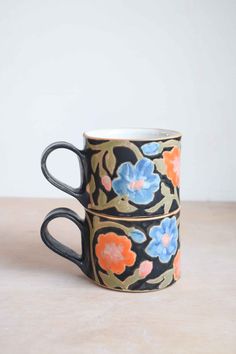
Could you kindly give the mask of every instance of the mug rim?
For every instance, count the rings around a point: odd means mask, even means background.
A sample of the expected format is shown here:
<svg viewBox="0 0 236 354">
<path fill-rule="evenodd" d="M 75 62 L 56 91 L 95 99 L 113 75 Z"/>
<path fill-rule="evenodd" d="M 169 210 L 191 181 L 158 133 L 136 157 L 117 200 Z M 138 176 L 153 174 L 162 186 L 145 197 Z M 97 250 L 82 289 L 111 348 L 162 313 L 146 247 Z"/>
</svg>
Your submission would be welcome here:
<svg viewBox="0 0 236 354">
<path fill-rule="evenodd" d="M 180 213 L 181 209 L 180 205 L 178 208 L 170 212 L 157 215 L 153 216 L 130 216 L 132 217 L 125 216 L 119 217 L 121 216 L 114 216 L 98 212 L 95 211 L 91 209 L 85 208 L 85 213 L 92 214 L 93 216 L 97 216 L 101 218 L 102 218 L 119 222 L 119 221 L 132 222 L 136 221 L 140 222 L 145 221 L 149 221 L 163 219 L 167 217 L 175 216 L 176 214 Z"/>
<path fill-rule="evenodd" d="M 174 139 L 183 137 L 180 132 L 174 130 L 158 128 L 119 128 L 115 129 L 111 129 L 100 129 L 90 130 L 83 133 L 83 135 L 86 139 L 99 140 L 123 141 L 156 141 Z M 132 134 L 136 134 L 136 136 L 132 136 Z M 142 138 L 140 135 L 143 134 Z M 128 136 L 123 136 L 126 134 Z M 149 136 L 147 136 L 148 134 L 149 132 Z M 146 132 L 146 137 L 145 135 Z"/>
</svg>

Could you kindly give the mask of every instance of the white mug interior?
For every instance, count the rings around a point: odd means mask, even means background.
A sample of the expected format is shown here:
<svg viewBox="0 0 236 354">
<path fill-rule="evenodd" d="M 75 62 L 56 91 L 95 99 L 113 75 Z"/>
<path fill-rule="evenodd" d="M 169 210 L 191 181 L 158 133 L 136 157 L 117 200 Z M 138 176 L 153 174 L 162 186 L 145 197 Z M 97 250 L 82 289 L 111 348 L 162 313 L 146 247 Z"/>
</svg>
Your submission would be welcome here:
<svg viewBox="0 0 236 354">
<path fill-rule="evenodd" d="M 136 141 L 155 140 L 177 138 L 181 137 L 181 134 L 179 132 L 171 130 L 154 128 L 123 128 L 121 129 L 104 129 L 92 130 L 84 133 L 85 138 L 99 140 L 131 140 Z"/>
</svg>

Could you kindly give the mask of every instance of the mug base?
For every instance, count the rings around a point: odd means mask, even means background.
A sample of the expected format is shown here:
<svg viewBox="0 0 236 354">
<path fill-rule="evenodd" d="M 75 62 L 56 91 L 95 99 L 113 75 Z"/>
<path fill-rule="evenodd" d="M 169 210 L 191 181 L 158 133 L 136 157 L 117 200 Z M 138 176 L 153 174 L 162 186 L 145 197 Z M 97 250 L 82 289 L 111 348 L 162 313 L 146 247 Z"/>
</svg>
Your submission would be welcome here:
<svg viewBox="0 0 236 354">
<path fill-rule="evenodd" d="M 155 292 L 164 290 L 170 287 L 180 280 L 180 278 L 176 280 L 169 285 L 163 288 L 150 289 L 142 290 L 131 290 L 127 289 L 111 288 L 104 285 L 100 283 L 99 283 L 93 279 L 89 278 L 89 280 L 90 280 L 98 286 L 108 290 L 121 292 L 130 293 L 142 293 Z"/>
</svg>

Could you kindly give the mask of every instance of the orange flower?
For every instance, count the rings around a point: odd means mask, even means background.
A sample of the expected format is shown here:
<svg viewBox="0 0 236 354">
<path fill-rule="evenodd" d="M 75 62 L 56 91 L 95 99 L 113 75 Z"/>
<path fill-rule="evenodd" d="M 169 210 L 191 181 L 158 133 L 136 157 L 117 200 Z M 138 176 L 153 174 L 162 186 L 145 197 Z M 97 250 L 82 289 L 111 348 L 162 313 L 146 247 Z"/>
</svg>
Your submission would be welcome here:
<svg viewBox="0 0 236 354">
<path fill-rule="evenodd" d="M 180 269 L 180 250 L 179 250 L 176 255 L 173 262 L 174 270 L 174 279 L 177 280 L 179 279 L 181 274 Z"/>
<path fill-rule="evenodd" d="M 171 151 L 165 151 L 163 154 L 164 163 L 165 163 L 167 170 L 167 175 L 168 177 L 172 182 L 175 187 L 178 186 L 179 186 L 180 172 L 180 150 L 178 147 L 174 147 Z"/>
<path fill-rule="evenodd" d="M 105 234 L 100 234 L 98 237 L 98 242 L 95 248 L 95 252 L 98 259 L 98 262 L 102 269 L 106 271 L 110 270 L 114 273 L 118 274 L 122 274 L 125 270 L 126 266 L 132 266 L 135 262 L 136 258 L 136 254 L 130 249 L 132 244 L 130 240 L 127 236 L 123 235 L 120 236 L 113 232 L 109 232 Z"/>
</svg>

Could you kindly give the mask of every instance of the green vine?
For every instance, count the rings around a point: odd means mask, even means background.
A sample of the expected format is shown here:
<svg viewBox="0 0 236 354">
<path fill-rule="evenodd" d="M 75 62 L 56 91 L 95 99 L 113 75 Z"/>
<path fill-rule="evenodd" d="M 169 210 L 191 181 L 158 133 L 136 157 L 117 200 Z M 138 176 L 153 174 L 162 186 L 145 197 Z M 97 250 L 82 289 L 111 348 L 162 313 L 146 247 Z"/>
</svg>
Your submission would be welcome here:
<svg viewBox="0 0 236 354">
<path fill-rule="evenodd" d="M 129 141 L 123 140 L 125 141 L 111 141 L 99 144 L 92 144 L 88 142 L 87 145 L 87 147 L 92 149 L 93 150 L 102 150 L 106 152 L 113 150 L 113 148 L 118 147 L 126 147 L 132 150 L 135 154 L 137 159 L 142 159 L 143 157 L 143 155 L 139 149 L 136 145 Z"/>
<path fill-rule="evenodd" d="M 99 167 L 99 172 L 100 178 L 107 176 L 107 172 L 103 165 L 103 159 L 105 155 L 105 165 L 111 177 L 116 169 L 116 158 L 114 152 L 114 147 L 126 147 L 133 151 L 138 161 L 139 160 L 145 157 L 144 156 L 137 146 L 129 141 L 125 140 L 123 141 L 110 141 L 99 144 L 93 144 L 88 141 L 86 147 L 91 149 L 94 153 L 91 158 L 91 167 L 94 174 Z M 96 187 L 93 174 L 86 188 L 90 198 L 90 202 L 88 207 L 94 210 L 101 211 L 111 208 L 115 208 L 117 211 L 131 213 L 139 209 L 131 204 L 127 196 L 122 196 L 118 195 L 109 201 L 107 201 L 107 194 L 100 188 L 99 190 L 97 203 L 94 202 L 93 195 L 96 189 Z M 173 201 L 175 200 L 179 206 L 179 199 L 177 191 L 177 188 L 174 188 L 174 193 L 170 193 L 170 189 L 163 183 L 161 185 L 161 192 L 163 196 L 162 200 L 152 207 L 146 209 L 146 213 L 153 213 L 163 206 L 164 206 L 164 212 L 167 213 L 169 212 Z M 180 141 L 171 139 L 160 143 L 160 147 L 158 154 L 162 152 L 164 148 L 175 147 L 175 146 L 180 147 Z M 162 158 L 152 159 L 157 171 L 166 176 L 166 166 Z"/>
<path fill-rule="evenodd" d="M 172 282 L 174 273 L 174 269 L 172 268 L 170 269 L 169 269 L 156 278 L 147 280 L 147 283 L 152 284 L 160 284 L 159 286 L 159 290 L 160 289 L 167 287 Z"/>
<path fill-rule="evenodd" d="M 112 288 L 116 288 L 124 290 L 128 290 L 130 286 L 131 285 L 137 282 L 139 280 L 144 278 L 139 275 L 139 271 L 140 270 L 136 269 L 133 274 L 129 276 L 123 281 L 122 281 L 115 276 L 115 274 L 110 271 L 106 271 L 108 272 L 106 273 L 99 271 L 99 274 L 102 279 L 103 282 L 107 287 Z"/>
<path fill-rule="evenodd" d="M 163 199 L 158 203 L 154 205 L 154 206 L 144 210 L 149 213 L 152 213 L 156 211 L 163 206 L 164 206 L 164 213 L 168 213 L 171 207 L 173 201 L 176 200 L 176 201 L 179 206 L 179 199 L 176 186 L 174 189 L 174 193 L 172 194 L 171 195 L 170 190 L 163 182 L 161 185 L 161 194 L 163 195 Z"/>
<path fill-rule="evenodd" d="M 129 236 L 129 234 L 136 228 L 132 227 L 127 227 L 120 223 L 117 223 L 113 221 L 102 221 L 98 218 L 97 220 L 96 218 L 96 229 L 100 229 L 108 227 L 114 228 L 118 228 L 123 230 L 126 235 Z"/>
<path fill-rule="evenodd" d="M 98 203 L 96 206 L 94 203 L 88 205 L 88 208 L 92 208 L 91 207 L 95 210 L 102 210 L 114 207 L 119 211 L 121 212 L 124 211 L 129 212 L 133 212 L 137 210 L 137 207 L 134 206 L 130 204 L 127 197 L 125 197 L 117 196 L 108 202 L 107 203 L 107 198 L 105 193 L 100 189 L 99 192 Z"/>
<path fill-rule="evenodd" d="M 98 216 L 93 216 L 92 223 L 88 217 L 90 232 L 90 249 L 95 280 L 96 282 L 100 283 L 97 273 L 95 262 L 95 256 L 93 250 L 93 241 L 95 233 L 103 228 L 117 228 L 122 229 L 127 236 L 136 229 L 133 227 L 128 227 L 124 225 L 111 220 L 107 221 L 101 221 L 101 218 Z M 140 276 L 139 268 L 136 268 L 132 274 L 122 281 L 110 270 L 106 272 L 98 270 L 99 277 L 101 278 L 104 285 L 110 288 L 115 288 L 123 290 L 128 290 L 131 285 L 144 278 L 141 274 Z M 147 284 L 154 284 L 158 285 L 158 288 L 161 289 L 166 287 L 171 284 L 174 274 L 174 267 L 166 271 L 156 278 L 146 280 Z M 177 223 L 179 226 L 179 218 L 177 218 Z"/>
<path fill-rule="evenodd" d="M 117 288 L 125 290 L 127 290 L 131 284 L 133 284 L 142 278 L 139 274 L 139 273 L 138 269 L 136 269 L 133 274 L 128 277 L 123 281 L 117 278 L 115 274 L 111 271 L 107 271 L 107 273 L 101 272 L 103 271 L 98 271 L 99 274 L 103 282 L 107 287 L 112 288 Z M 115 221 L 101 221 L 99 216 L 94 216 L 93 219 L 93 233 L 94 235 L 97 230 L 108 227 L 113 228 L 117 228 L 122 229 L 127 236 L 136 228 L 132 227 L 127 227 L 122 224 L 114 222 Z"/>
<path fill-rule="evenodd" d="M 139 271 L 140 270 L 136 269 L 133 274 L 129 276 L 123 281 L 122 281 L 116 277 L 116 276 L 113 272 L 109 271 L 106 273 L 99 271 L 99 274 L 104 284 L 105 285 L 110 288 L 116 288 L 124 290 L 128 290 L 130 286 L 131 285 L 135 283 L 139 280 L 143 279 L 143 277 L 139 275 Z M 158 285 L 159 283 L 158 289 L 162 289 L 166 287 L 171 284 L 172 280 L 173 280 L 174 270 L 175 269 L 171 268 L 159 276 L 153 279 L 150 279 L 146 281 L 149 284 L 153 284 Z"/>
</svg>

